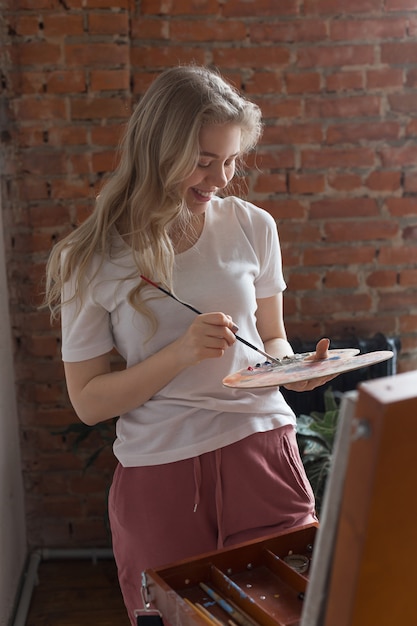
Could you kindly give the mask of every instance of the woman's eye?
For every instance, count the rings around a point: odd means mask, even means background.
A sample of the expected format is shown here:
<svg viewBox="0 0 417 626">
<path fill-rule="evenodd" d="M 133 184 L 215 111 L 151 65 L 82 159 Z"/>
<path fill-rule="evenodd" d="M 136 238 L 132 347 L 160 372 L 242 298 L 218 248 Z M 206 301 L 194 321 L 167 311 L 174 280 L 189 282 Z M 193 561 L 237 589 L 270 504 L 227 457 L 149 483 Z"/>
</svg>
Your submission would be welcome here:
<svg viewBox="0 0 417 626">
<path fill-rule="evenodd" d="M 233 159 L 225 161 L 223 166 L 229 168 L 234 166 L 235 164 L 236 159 L 234 157 Z M 199 162 L 198 165 L 199 168 L 209 168 L 212 164 L 212 162 Z"/>
</svg>

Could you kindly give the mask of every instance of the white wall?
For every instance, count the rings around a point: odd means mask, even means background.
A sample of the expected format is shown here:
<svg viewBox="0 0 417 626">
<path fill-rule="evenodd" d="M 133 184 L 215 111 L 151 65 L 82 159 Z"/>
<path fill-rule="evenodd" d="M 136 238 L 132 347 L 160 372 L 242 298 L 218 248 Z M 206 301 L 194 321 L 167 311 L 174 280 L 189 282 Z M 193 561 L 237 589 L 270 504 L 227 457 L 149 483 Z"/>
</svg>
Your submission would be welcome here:
<svg viewBox="0 0 417 626">
<path fill-rule="evenodd" d="M 26 542 L 24 505 L 19 442 L 12 349 L 5 262 L 2 215 L 0 204 L 0 626 L 5 626 L 10 619 L 26 557 Z"/>
</svg>

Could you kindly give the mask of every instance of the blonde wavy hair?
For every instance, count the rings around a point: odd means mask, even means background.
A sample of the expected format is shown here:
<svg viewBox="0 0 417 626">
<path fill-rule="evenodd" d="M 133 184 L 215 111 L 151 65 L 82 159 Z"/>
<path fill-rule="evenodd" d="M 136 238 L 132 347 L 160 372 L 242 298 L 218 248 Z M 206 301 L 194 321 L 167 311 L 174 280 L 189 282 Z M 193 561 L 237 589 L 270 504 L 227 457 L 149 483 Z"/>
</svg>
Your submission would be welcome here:
<svg viewBox="0 0 417 626">
<path fill-rule="evenodd" d="M 206 124 L 236 123 L 241 129 L 241 157 L 253 149 L 259 140 L 262 127 L 260 109 L 241 95 L 214 70 L 198 66 L 178 66 L 162 72 L 154 81 L 140 100 L 131 116 L 121 143 L 119 164 L 98 195 L 93 212 L 79 227 L 54 246 L 47 265 L 45 305 L 49 307 L 52 317 L 56 317 L 62 305 L 61 298 L 62 285 L 70 278 L 75 278 L 76 289 L 73 298 L 78 298 L 81 304 L 84 291 L 88 286 L 85 276 L 94 254 L 103 260 L 111 254 L 115 230 L 131 248 L 138 275 L 152 276 L 155 281 L 172 290 L 172 275 L 174 260 L 174 251 L 169 232 L 174 225 L 185 229 L 190 222 L 190 216 L 182 196 L 182 182 L 191 175 L 197 165 L 199 157 L 199 135 L 201 127 Z M 138 277 L 138 283 L 129 293 L 129 301 L 135 309 L 149 315 L 140 294 L 143 283 Z"/>
</svg>

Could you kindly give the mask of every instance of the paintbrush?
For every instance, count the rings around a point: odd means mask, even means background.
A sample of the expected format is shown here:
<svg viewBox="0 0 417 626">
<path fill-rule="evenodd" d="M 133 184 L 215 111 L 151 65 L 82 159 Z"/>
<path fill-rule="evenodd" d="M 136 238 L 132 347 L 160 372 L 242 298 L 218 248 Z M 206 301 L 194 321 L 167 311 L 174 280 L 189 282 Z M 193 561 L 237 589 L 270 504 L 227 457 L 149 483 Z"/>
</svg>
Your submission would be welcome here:
<svg viewBox="0 0 417 626">
<path fill-rule="evenodd" d="M 191 305 L 179 299 L 172 293 L 159 285 L 148 278 L 140 274 L 141 279 L 148 283 L 159 290 L 175 300 L 180 304 L 186 307 L 198 315 L 203 313 Z M 267 353 L 236 334 L 238 327 L 234 325 L 233 331 L 237 340 L 246 345 L 252 349 L 266 357 L 269 362 L 280 364 L 282 363 L 280 359 L 273 357 Z"/>
<path fill-rule="evenodd" d="M 248 617 L 234 606 L 233 606 L 224 598 L 209 586 L 202 582 L 200 582 L 199 585 L 208 595 L 212 599 L 232 618 L 234 622 L 235 622 L 241 626 L 254 626 L 254 621 Z"/>
</svg>

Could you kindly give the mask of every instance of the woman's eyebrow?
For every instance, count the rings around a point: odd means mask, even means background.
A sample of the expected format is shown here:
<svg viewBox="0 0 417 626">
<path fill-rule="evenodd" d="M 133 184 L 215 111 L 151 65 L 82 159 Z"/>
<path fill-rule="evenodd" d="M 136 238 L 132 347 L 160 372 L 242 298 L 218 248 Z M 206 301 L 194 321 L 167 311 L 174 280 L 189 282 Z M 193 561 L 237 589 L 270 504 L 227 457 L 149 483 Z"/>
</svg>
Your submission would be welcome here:
<svg viewBox="0 0 417 626">
<path fill-rule="evenodd" d="M 216 158 L 220 158 L 220 155 L 214 153 L 203 151 L 201 153 L 200 151 L 200 156 L 204 156 Z M 238 156 L 239 155 L 239 151 L 235 153 L 230 155 L 226 158 L 233 158 Z"/>
</svg>

